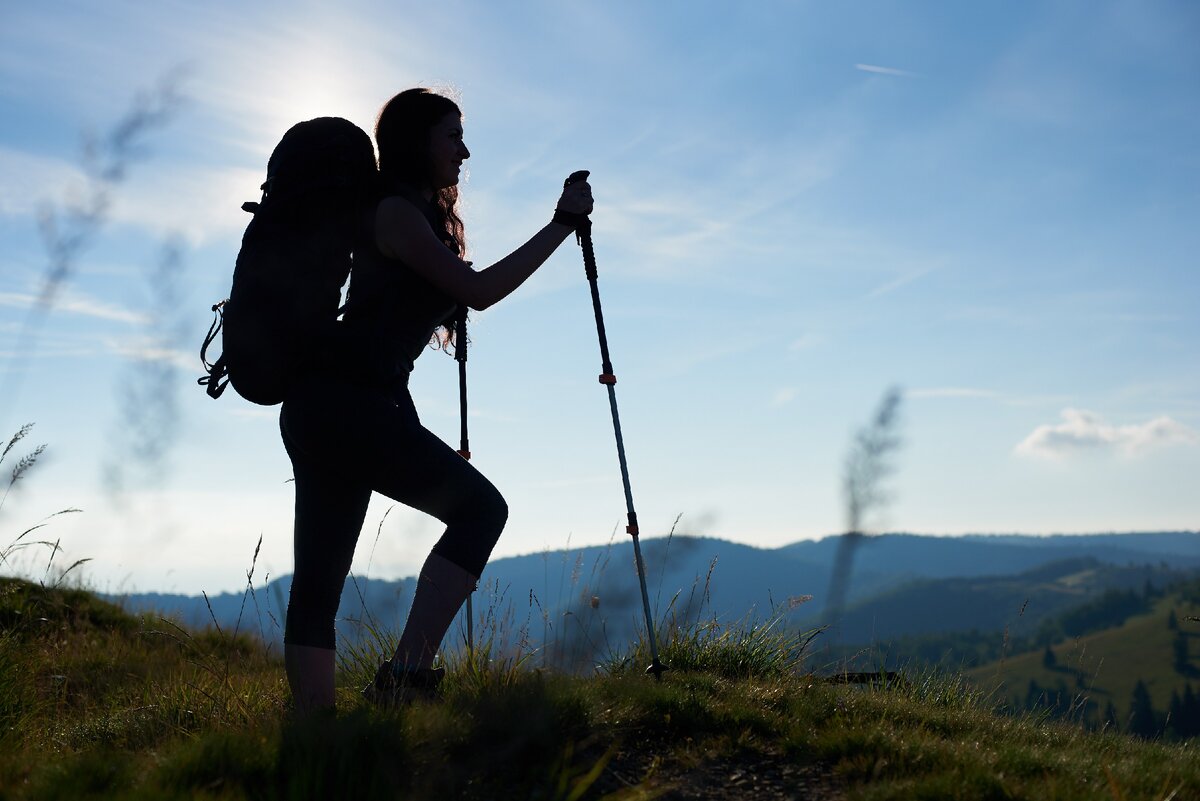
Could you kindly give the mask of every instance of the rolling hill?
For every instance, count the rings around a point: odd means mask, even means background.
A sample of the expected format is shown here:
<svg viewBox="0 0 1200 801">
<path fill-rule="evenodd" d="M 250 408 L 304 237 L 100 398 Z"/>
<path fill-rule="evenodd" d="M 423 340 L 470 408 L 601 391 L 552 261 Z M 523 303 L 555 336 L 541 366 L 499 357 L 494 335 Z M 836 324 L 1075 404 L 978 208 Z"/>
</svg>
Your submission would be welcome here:
<svg viewBox="0 0 1200 801">
<path fill-rule="evenodd" d="M 1167 711 L 1173 692 L 1182 696 L 1189 682 L 1195 692 L 1200 692 L 1200 621 L 1186 618 L 1200 618 L 1200 595 L 1171 593 L 1157 600 L 1148 612 L 1130 617 L 1122 625 L 1066 639 L 1050 647 L 1053 658 L 1048 658 L 1044 648 L 1014 655 L 964 671 L 965 678 L 1019 709 L 1027 706 L 1032 685 L 1038 694 L 1054 694 L 1063 691 L 1078 705 L 1088 704 L 1099 715 L 1111 701 L 1120 722 L 1128 720 L 1135 685 L 1143 681 L 1156 711 L 1161 715 Z M 1181 665 L 1176 658 L 1175 641 L 1181 638 L 1187 645 L 1188 661 Z M 1173 630 L 1167 623 L 1172 612 L 1177 624 Z"/>
<path fill-rule="evenodd" d="M 845 643 L 874 644 L 903 636 L 962 631 L 1009 631 L 1012 635 L 1031 634 L 1043 620 L 1089 600 L 1110 589 L 1142 589 L 1147 582 L 1160 587 L 1180 578 L 1183 573 L 1158 564 L 1114 565 L 1090 557 L 1077 557 L 1049 563 L 1017 574 L 912 580 L 849 606 L 840 625 L 839 639 Z"/>
</svg>

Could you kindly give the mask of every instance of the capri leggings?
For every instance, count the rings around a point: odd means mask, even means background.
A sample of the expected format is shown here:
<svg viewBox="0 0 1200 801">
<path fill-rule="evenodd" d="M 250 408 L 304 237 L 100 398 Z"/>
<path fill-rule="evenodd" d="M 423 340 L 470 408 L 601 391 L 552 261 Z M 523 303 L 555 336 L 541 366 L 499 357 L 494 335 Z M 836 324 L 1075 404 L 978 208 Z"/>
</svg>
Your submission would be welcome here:
<svg viewBox="0 0 1200 801">
<path fill-rule="evenodd" d="M 285 627 L 285 643 L 333 649 L 335 645 L 334 620 L 372 490 L 433 516 L 447 525 L 432 551 L 479 577 L 507 519 L 507 504 L 494 486 L 454 450 L 421 425 L 406 385 L 392 390 L 335 381 L 304 388 L 283 403 L 280 424 L 284 445 L 293 463 L 295 487 L 294 570 Z"/>
</svg>

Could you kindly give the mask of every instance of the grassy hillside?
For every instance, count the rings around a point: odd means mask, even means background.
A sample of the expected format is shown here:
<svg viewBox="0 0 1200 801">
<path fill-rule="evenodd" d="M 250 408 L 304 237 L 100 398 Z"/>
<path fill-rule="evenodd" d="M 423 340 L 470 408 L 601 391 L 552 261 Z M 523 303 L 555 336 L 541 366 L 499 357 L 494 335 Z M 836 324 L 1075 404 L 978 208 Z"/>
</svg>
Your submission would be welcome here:
<svg viewBox="0 0 1200 801">
<path fill-rule="evenodd" d="M 1143 565 L 1114 566 L 1091 558 L 1078 558 L 1046 564 L 1019 574 L 916 580 L 849 606 L 840 625 L 843 643 L 880 643 L 902 636 L 975 630 L 1001 632 L 1007 630 L 1010 635 L 1031 634 L 1044 620 L 1114 589 L 1141 589 L 1148 583 L 1161 587 L 1180 580 L 1185 574 L 1165 566 Z"/>
<path fill-rule="evenodd" d="M 995 691 L 998 697 L 1007 699 L 1019 708 L 1024 706 L 1031 682 L 1042 688 L 1066 687 L 1073 698 L 1090 701 L 1101 716 L 1109 701 L 1113 704 L 1119 721 L 1128 721 L 1134 689 L 1139 680 L 1144 683 L 1154 707 L 1160 714 L 1167 712 L 1173 692 L 1183 695 L 1187 683 L 1200 692 L 1200 623 L 1186 619 L 1200 616 L 1200 606 L 1194 598 L 1178 593 L 1171 593 L 1155 602 L 1148 611 L 1130 618 L 1119 626 L 1068 639 L 1050 647 L 1051 658 L 1043 648 L 1012 656 L 967 670 L 964 677 L 980 687 Z M 1189 659 L 1185 665 L 1178 664 L 1176 640 L 1181 639 L 1186 645 Z M 1177 628 L 1169 628 L 1168 621 L 1173 612 Z"/>
<path fill-rule="evenodd" d="M 473 660 L 452 653 L 441 699 L 389 713 L 367 708 L 356 694 L 373 666 L 371 652 L 347 652 L 341 668 L 338 715 L 291 721 L 281 667 L 274 653 L 252 639 L 226 631 L 189 631 L 152 617 L 132 617 L 82 591 L 47 589 L 18 580 L 2 579 L 0 597 L 0 799 L 90 799 L 518 798 L 522 799 L 799 798 L 1180 798 L 1200 795 L 1200 767 L 1190 750 L 1021 717 L 996 716 L 980 692 L 932 675 L 854 687 L 813 678 L 804 667 L 804 641 L 766 625 L 661 627 L 663 660 L 673 667 L 660 684 L 641 673 L 647 658 L 640 642 L 586 679 L 528 668 L 528 655 L 478 652 Z"/>
</svg>

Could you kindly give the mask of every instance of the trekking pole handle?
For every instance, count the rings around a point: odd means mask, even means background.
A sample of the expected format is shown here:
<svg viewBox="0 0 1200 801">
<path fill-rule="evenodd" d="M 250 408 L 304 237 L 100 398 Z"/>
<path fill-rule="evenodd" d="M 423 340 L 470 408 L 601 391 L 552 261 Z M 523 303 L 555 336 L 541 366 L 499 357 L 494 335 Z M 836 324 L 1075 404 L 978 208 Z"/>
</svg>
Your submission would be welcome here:
<svg viewBox="0 0 1200 801">
<path fill-rule="evenodd" d="M 591 222 L 587 213 L 569 212 L 562 209 L 556 208 L 552 221 L 566 226 L 574 230 L 577 242 L 582 244 L 585 236 L 589 235 Z M 580 170 L 570 174 L 564 182 L 564 192 L 570 185 L 586 180 L 590 173 L 586 170 Z"/>
<path fill-rule="evenodd" d="M 564 181 L 564 188 L 574 183 L 585 180 L 589 177 L 591 171 L 585 170 L 581 170 L 573 173 Z"/>
</svg>

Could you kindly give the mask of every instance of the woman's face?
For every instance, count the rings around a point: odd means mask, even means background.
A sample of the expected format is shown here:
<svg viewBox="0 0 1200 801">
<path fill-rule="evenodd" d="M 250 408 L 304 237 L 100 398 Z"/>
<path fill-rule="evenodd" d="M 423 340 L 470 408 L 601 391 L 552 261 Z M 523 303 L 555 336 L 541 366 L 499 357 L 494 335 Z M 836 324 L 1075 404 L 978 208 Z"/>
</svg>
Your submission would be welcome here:
<svg viewBox="0 0 1200 801">
<path fill-rule="evenodd" d="M 457 113 L 451 112 L 441 119 L 430 131 L 430 178 L 434 191 L 458 184 L 462 162 L 471 156 L 463 140 L 463 131 L 461 118 Z"/>
</svg>

